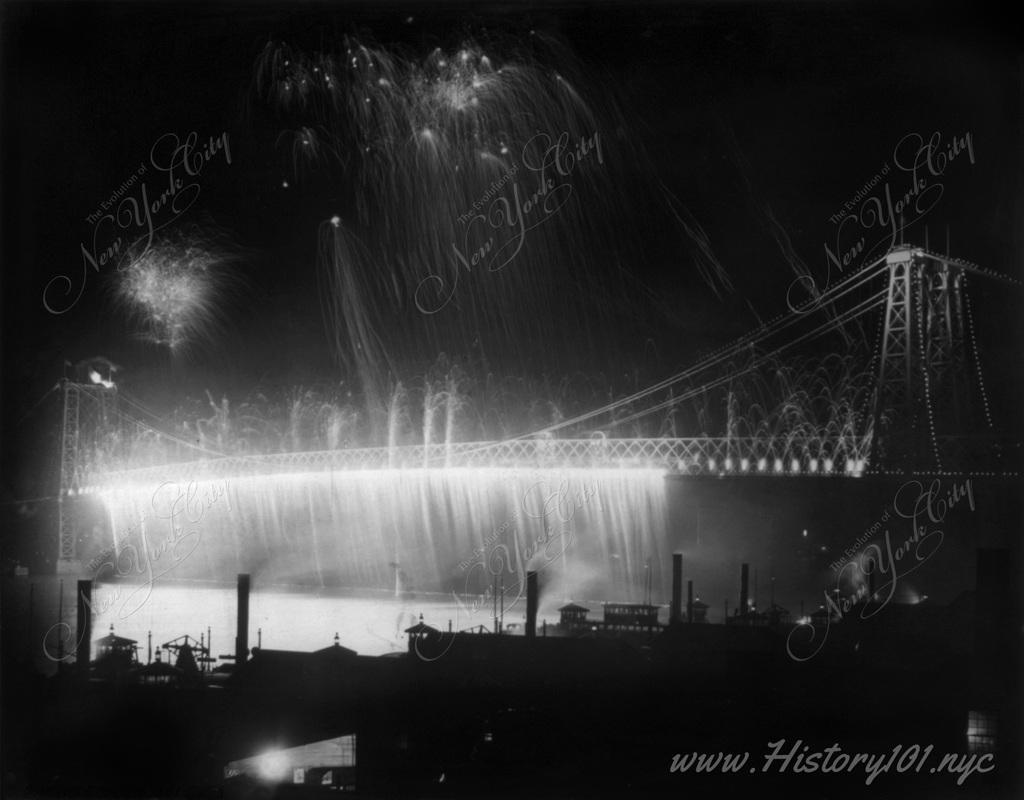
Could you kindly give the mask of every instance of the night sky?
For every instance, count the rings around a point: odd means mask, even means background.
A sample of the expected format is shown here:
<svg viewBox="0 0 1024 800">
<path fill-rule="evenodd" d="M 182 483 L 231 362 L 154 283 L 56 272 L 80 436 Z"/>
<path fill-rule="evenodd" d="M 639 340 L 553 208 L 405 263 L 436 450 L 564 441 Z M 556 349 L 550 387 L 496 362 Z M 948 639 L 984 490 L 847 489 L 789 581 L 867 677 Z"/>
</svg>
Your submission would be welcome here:
<svg viewBox="0 0 1024 800">
<path fill-rule="evenodd" d="M 102 354 L 124 368 L 121 383 L 162 413 L 205 390 L 238 398 L 253 392 L 335 384 L 346 378 L 332 360 L 318 296 L 315 262 L 318 225 L 344 208 L 350 193 L 326 179 L 284 189 L 289 155 L 274 145 L 278 129 L 253 104 L 253 64 L 267 41 L 282 39 L 311 50 L 330 46 L 348 32 L 419 57 L 437 45 L 451 50 L 470 37 L 512 60 L 533 31 L 556 37 L 579 62 L 589 96 L 615 100 L 630 125 L 618 137 L 646 154 L 659 179 L 697 219 L 735 288 L 717 295 L 698 276 L 692 251 L 664 230 L 634 231 L 635 218 L 624 218 L 618 241 L 643 236 L 645 254 L 627 267 L 657 297 L 643 326 L 622 330 L 621 353 L 658 351 L 650 379 L 784 311 L 796 255 L 819 281 L 825 281 L 825 245 L 837 250 L 834 214 L 886 163 L 905 136 L 971 137 L 975 163 L 964 152 L 944 167 L 941 197 L 906 237 L 944 251 L 948 229 L 953 254 L 1020 278 L 1021 74 L 1020 50 L 1001 21 L 973 4 L 891 8 L 878 4 L 410 4 L 14 4 L 3 8 L 3 500 L 51 492 L 58 413 L 54 397 L 34 405 L 62 374 L 62 364 Z M 217 155 L 202 169 L 199 198 L 173 225 L 214 225 L 228 236 L 239 257 L 231 291 L 217 311 L 218 337 L 181 360 L 133 338 L 112 299 L 112 268 L 90 271 L 81 299 L 69 313 L 54 316 L 42 306 L 43 287 L 56 274 L 81 275 L 81 246 L 93 233 L 86 219 L 145 159 L 160 136 L 196 131 L 200 142 L 227 133 L 232 163 Z M 1010 379 L 999 367 L 1017 338 L 1005 315 L 985 320 L 991 384 Z M 648 175 L 621 185 L 623 208 L 660 203 Z M 996 302 L 1003 290 L 978 287 Z M 47 469 L 23 469 L 42 458 Z M 892 179 L 894 194 L 907 180 Z"/>
</svg>

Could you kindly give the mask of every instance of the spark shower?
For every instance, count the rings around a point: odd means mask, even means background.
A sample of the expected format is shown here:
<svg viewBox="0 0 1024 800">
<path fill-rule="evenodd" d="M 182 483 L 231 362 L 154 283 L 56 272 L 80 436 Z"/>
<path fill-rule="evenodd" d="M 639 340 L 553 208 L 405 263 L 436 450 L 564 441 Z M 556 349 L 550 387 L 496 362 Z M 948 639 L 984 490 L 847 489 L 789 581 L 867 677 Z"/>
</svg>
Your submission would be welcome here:
<svg viewBox="0 0 1024 800">
<path fill-rule="evenodd" d="M 451 53 L 437 47 L 421 58 L 345 37 L 338 47 L 311 53 L 283 43 L 269 43 L 256 63 L 253 92 L 264 115 L 283 128 L 277 139 L 297 187 L 323 179 L 340 189 L 340 209 L 320 225 L 319 269 L 329 333 L 340 366 L 357 378 L 368 411 L 379 429 L 390 390 L 410 374 L 419 374 L 441 354 L 471 359 L 477 371 L 529 374 L 602 370 L 626 330 L 643 331 L 642 284 L 629 268 L 638 256 L 634 224 L 642 231 L 661 225 L 688 242 L 687 213 L 662 185 L 616 98 L 591 79 L 558 42 L 532 32 L 527 40 L 482 45 L 470 39 Z M 698 265 L 710 284 L 727 282 L 724 270 Z M 500 180 L 508 183 L 481 209 L 474 208 L 486 190 Z M 642 189 L 628 201 L 626 189 Z"/>
</svg>

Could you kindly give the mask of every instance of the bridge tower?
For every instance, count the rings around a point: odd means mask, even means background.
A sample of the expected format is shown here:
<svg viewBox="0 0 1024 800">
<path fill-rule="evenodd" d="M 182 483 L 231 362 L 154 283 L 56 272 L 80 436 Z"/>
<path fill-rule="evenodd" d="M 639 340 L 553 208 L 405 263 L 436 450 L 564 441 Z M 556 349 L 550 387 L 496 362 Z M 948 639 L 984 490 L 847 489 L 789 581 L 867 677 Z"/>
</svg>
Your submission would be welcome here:
<svg viewBox="0 0 1024 800">
<path fill-rule="evenodd" d="M 57 569 L 58 574 L 79 574 L 81 567 L 77 555 L 77 497 L 80 493 L 84 471 L 81 460 L 82 452 L 83 426 L 86 430 L 86 438 L 93 437 L 107 430 L 112 415 L 116 408 L 116 388 L 112 385 L 77 383 L 66 378 L 61 380 L 62 408 L 60 484 L 58 495 L 58 524 L 59 546 Z"/>
<path fill-rule="evenodd" d="M 898 464 L 914 468 L 945 469 L 944 462 L 964 456 L 961 445 L 972 426 L 972 385 L 966 374 L 964 268 L 954 261 L 911 246 L 902 246 L 887 254 L 888 286 L 873 412 L 872 465 Z"/>
</svg>

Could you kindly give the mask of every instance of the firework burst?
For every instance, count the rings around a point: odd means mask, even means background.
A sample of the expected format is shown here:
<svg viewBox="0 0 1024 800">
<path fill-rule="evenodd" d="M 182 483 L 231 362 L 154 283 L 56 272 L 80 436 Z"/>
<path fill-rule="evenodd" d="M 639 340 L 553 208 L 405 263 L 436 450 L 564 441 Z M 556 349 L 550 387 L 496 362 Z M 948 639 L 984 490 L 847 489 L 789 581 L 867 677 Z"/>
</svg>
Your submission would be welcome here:
<svg viewBox="0 0 1024 800">
<path fill-rule="evenodd" d="M 217 332 L 219 307 L 229 276 L 227 264 L 231 257 L 224 247 L 196 234 L 182 233 L 156 242 L 131 259 L 117 274 L 116 298 L 137 326 L 137 334 L 144 340 L 167 348 L 175 355 L 182 354 L 200 342 L 211 340 Z"/>
</svg>

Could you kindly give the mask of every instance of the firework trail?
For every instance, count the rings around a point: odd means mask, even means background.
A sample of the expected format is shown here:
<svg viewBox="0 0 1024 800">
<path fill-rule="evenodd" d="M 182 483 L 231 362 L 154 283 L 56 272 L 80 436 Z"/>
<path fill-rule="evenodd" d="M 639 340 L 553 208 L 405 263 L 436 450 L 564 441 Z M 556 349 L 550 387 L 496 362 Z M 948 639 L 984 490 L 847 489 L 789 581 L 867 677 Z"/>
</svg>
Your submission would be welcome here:
<svg viewBox="0 0 1024 800">
<path fill-rule="evenodd" d="M 284 132 L 277 139 L 298 182 L 329 172 L 344 189 L 347 205 L 321 226 L 319 257 L 325 307 L 333 348 L 347 371 L 357 374 L 369 409 L 383 409 L 399 375 L 445 354 L 471 353 L 482 362 L 555 371 L 595 365 L 623 351 L 651 326 L 638 301 L 643 294 L 630 268 L 642 262 L 645 233 L 670 231 L 686 244 L 700 225 L 657 190 L 654 167 L 628 134 L 625 117 L 604 86 L 590 86 L 569 55 L 541 36 L 532 36 L 528 48 L 517 48 L 506 58 L 470 40 L 451 53 L 437 48 L 421 59 L 346 37 L 336 52 L 307 53 L 284 44 L 269 43 L 255 65 L 254 94 Z M 726 279 L 719 263 L 702 257 L 698 268 L 712 286 Z"/>
<path fill-rule="evenodd" d="M 803 449 L 810 458 L 831 458 L 836 464 L 847 458 L 862 459 L 871 441 L 873 421 L 869 412 L 875 389 L 874 374 L 860 348 L 845 354 L 800 358 L 785 362 L 773 357 L 755 368 L 750 366 L 763 357 L 756 352 L 748 353 L 748 360 L 726 364 L 726 371 L 737 376 L 696 393 L 683 391 L 683 396 L 690 395 L 689 402 L 672 402 L 673 393 L 652 408 L 666 412 L 659 417 L 639 405 L 630 404 L 617 408 L 607 427 L 618 435 L 637 437 L 670 435 L 757 439 L 779 443 L 780 451 L 795 452 Z M 660 427 L 655 431 L 652 426 L 660 421 Z"/>
<path fill-rule="evenodd" d="M 138 253 L 129 255 L 126 266 L 116 274 L 115 298 L 138 327 L 138 335 L 144 340 L 168 348 L 175 356 L 187 352 L 199 342 L 212 340 L 218 330 L 218 312 L 226 289 L 231 281 L 227 263 L 233 258 L 228 249 L 215 239 L 188 231 L 166 236 Z"/>
</svg>

